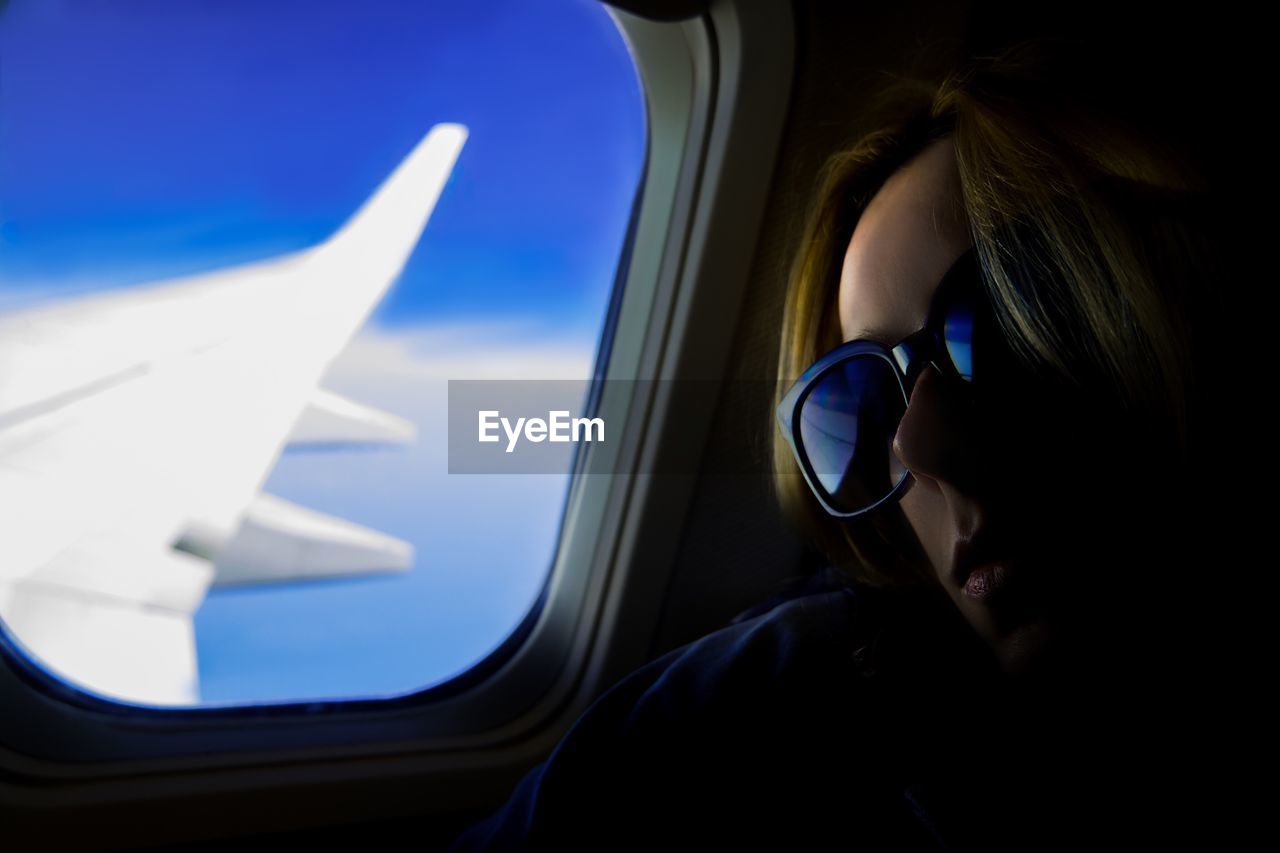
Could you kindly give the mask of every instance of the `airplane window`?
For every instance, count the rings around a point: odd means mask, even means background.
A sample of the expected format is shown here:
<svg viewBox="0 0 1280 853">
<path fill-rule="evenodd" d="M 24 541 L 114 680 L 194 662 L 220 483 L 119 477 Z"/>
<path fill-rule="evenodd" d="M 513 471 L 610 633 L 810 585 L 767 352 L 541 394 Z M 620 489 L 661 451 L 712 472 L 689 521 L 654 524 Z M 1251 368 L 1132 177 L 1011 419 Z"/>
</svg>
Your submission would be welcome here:
<svg viewBox="0 0 1280 853">
<path fill-rule="evenodd" d="M 40 667 L 90 694 L 133 704 L 192 707 L 399 696 L 453 679 L 500 646 L 538 601 L 557 545 L 570 474 L 449 475 L 446 463 L 446 386 L 452 378 L 586 378 L 594 372 L 645 156 L 644 95 L 627 46 L 608 11 L 594 0 L 443 2 L 257 0 L 211 3 L 12 0 L 0 6 L 0 519 L 0 617 L 12 640 Z"/>
</svg>

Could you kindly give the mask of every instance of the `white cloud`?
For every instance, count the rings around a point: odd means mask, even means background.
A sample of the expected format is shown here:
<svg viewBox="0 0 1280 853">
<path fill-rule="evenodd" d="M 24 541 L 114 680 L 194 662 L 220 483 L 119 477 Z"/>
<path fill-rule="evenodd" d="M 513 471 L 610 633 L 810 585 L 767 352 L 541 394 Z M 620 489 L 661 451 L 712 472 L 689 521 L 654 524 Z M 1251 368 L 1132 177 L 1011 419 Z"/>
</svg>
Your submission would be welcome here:
<svg viewBox="0 0 1280 853">
<path fill-rule="evenodd" d="M 404 380 L 495 379 L 588 379 L 592 374 L 595 344 L 554 339 L 522 318 L 432 324 L 390 329 L 370 325 L 354 338 L 329 369 L 324 385 L 354 396 L 371 384 L 378 388 L 390 380 L 400 385 Z"/>
</svg>

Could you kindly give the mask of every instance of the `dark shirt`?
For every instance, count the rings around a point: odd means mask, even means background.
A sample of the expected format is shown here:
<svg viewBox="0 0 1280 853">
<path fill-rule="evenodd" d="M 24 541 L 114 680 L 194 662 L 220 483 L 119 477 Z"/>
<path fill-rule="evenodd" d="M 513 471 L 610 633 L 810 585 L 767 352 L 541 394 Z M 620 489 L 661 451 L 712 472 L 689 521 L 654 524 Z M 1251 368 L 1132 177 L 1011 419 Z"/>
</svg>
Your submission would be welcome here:
<svg viewBox="0 0 1280 853">
<path fill-rule="evenodd" d="M 663 847 L 751 845 L 752 849 L 824 849 L 834 844 L 860 850 L 998 850 L 1067 848 L 1116 815 L 1105 792 L 1107 779 L 1084 757 L 1081 766 L 1090 773 L 1087 792 L 1061 758 L 1083 756 L 1070 732 L 1047 726 L 1049 737 L 1033 741 L 1026 732 L 1046 733 L 1033 714 L 1020 709 L 995 661 L 951 603 L 934 595 L 878 590 L 841 583 L 829 568 L 815 588 L 743 615 L 738 621 L 651 661 L 613 685 L 582 714 L 545 761 L 527 772 L 504 806 L 454 839 L 450 852 L 477 850 L 657 849 Z"/>
</svg>

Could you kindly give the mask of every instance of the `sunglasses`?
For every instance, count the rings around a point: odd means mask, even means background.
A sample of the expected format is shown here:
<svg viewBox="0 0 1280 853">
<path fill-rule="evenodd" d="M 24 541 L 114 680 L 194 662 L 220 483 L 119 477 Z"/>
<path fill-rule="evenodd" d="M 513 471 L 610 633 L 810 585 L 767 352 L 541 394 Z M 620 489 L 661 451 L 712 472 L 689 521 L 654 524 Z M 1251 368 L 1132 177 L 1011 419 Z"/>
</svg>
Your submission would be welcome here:
<svg viewBox="0 0 1280 853">
<path fill-rule="evenodd" d="M 867 514 L 900 498 L 913 482 L 909 472 L 893 452 L 892 444 L 918 375 L 931 363 L 945 378 L 967 388 L 973 387 L 975 356 L 984 360 L 997 349 L 994 320 L 981 285 L 981 270 L 975 248 L 970 248 L 955 261 L 938 285 L 924 327 L 892 347 L 873 340 L 853 340 L 840 345 L 809 367 L 784 395 L 776 409 L 779 425 L 813 494 L 830 515 L 847 519 Z"/>
</svg>

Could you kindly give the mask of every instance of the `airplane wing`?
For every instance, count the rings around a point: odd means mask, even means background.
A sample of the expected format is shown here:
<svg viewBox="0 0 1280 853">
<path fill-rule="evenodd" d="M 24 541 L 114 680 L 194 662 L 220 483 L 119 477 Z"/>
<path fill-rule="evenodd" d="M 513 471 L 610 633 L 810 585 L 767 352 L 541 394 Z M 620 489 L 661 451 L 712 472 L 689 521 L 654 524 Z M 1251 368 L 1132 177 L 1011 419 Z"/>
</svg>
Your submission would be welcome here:
<svg viewBox="0 0 1280 853">
<path fill-rule="evenodd" d="M 409 543 L 259 493 L 286 444 L 413 440 L 413 425 L 318 388 L 322 375 L 374 309 L 407 261 L 447 180 L 468 133 L 460 124 L 436 125 L 345 225 L 323 244 L 292 255 L 198 276 L 18 311 L 0 317 L 0 515 L 6 530 L 0 542 L 0 618 L 36 661 L 80 686 L 134 703 L 189 704 L 199 701 L 192 614 L 211 584 L 353 574 L 367 570 L 406 570 L 413 559 Z"/>
</svg>

